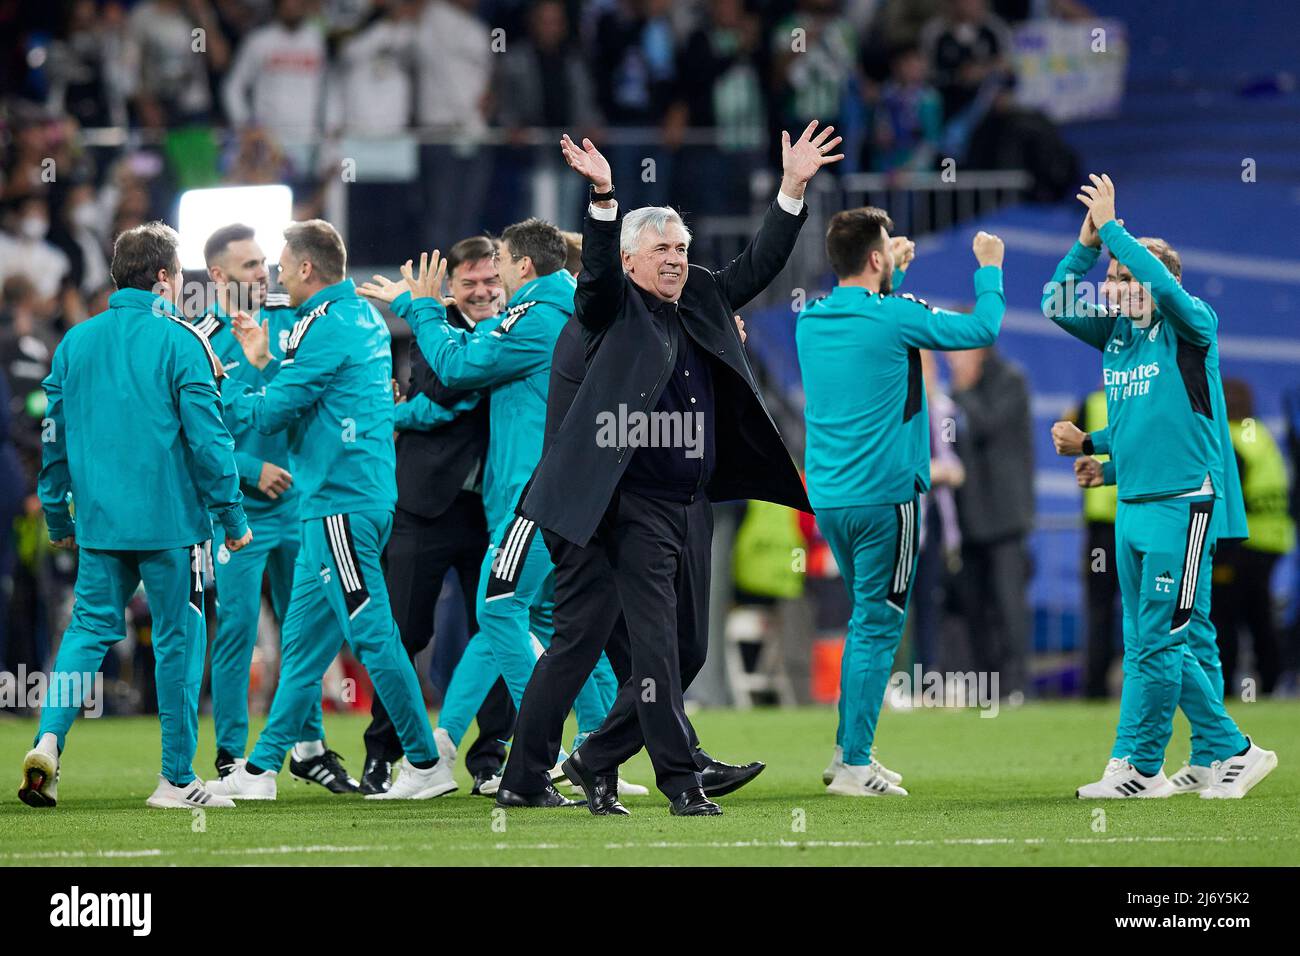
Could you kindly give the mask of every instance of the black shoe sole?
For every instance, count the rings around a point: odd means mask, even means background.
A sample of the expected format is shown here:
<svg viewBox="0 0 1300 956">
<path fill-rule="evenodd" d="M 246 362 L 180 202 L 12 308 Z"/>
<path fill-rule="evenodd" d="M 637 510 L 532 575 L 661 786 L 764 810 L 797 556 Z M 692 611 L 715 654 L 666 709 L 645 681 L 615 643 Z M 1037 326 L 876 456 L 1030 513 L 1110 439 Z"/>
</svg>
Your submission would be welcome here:
<svg viewBox="0 0 1300 956">
<path fill-rule="evenodd" d="M 738 790 L 750 783 L 766 769 L 766 764 L 759 764 L 756 770 L 746 776 L 741 776 L 721 787 L 715 789 L 703 788 L 705 796 L 711 798 L 725 796 Z"/>
<path fill-rule="evenodd" d="M 24 782 L 18 793 L 19 799 L 28 806 L 41 809 L 55 807 L 57 801 L 46 796 L 40 792 L 46 780 L 45 772 L 37 768 L 30 768 L 25 775 Z"/>
<path fill-rule="evenodd" d="M 714 809 L 709 809 L 695 810 L 684 812 L 677 812 L 670 809 L 670 814 L 674 816 L 683 817 L 706 816 L 721 816 L 723 812 L 721 807 Z"/>
</svg>

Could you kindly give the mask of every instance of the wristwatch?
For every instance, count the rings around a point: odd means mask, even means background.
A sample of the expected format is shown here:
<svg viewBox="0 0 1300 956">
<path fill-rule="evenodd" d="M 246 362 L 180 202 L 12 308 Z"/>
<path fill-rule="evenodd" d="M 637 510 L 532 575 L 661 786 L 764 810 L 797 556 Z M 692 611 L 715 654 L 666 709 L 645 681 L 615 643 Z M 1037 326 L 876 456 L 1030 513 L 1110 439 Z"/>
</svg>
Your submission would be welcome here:
<svg viewBox="0 0 1300 956">
<path fill-rule="evenodd" d="M 596 188 L 593 183 L 589 188 L 589 199 L 591 203 L 605 202 L 614 199 L 615 193 L 615 188 L 612 184 L 607 192 L 602 193 L 596 192 Z"/>
<path fill-rule="evenodd" d="M 1090 434 L 1086 435 L 1081 444 L 1081 449 L 1085 455 L 1094 455 L 1094 445 Z"/>
</svg>

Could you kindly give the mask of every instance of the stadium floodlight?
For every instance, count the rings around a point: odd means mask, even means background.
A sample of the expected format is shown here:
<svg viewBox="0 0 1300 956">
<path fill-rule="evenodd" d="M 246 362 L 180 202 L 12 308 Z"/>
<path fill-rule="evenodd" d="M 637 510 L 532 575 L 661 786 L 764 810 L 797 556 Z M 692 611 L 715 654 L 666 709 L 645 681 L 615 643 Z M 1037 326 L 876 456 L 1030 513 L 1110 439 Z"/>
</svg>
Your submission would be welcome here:
<svg viewBox="0 0 1300 956">
<path fill-rule="evenodd" d="M 277 261 L 284 244 L 283 230 L 292 220 L 292 190 L 286 184 L 208 188 L 188 190 L 180 196 L 178 215 L 182 268 L 200 270 L 205 267 L 203 249 L 206 240 L 217 228 L 234 223 L 242 223 L 254 229 L 257 241 L 272 265 Z"/>
</svg>

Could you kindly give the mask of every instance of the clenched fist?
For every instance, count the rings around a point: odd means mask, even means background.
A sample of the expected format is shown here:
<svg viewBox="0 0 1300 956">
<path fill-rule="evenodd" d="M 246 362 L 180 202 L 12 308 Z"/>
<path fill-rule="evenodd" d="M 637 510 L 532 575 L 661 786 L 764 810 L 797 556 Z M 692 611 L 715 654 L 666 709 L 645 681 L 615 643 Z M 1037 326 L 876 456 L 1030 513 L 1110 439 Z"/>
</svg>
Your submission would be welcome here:
<svg viewBox="0 0 1300 956">
<path fill-rule="evenodd" d="M 1082 488 L 1099 487 L 1103 485 L 1102 467 L 1100 462 L 1091 457 L 1082 457 L 1075 460 L 1074 467 L 1077 484 Z"/>
<path fill-rule="evenodd" d="M 974 237 L 972 249 L 980 266 L 994 266 L 1002 268 L 1004 254 L 1004 243 L 1000 238 L 992 234 L 981 231 Z"/>
<path fill-rule="evenodd" d="M 1052 426 L 1051 435 L 1057 454 L 1063 456 L 1077 456 L 1083 454 L 1082 442 L 1087 438 L 1087 434 L 1070 421 L 1058 421 Z"/>
</svg>

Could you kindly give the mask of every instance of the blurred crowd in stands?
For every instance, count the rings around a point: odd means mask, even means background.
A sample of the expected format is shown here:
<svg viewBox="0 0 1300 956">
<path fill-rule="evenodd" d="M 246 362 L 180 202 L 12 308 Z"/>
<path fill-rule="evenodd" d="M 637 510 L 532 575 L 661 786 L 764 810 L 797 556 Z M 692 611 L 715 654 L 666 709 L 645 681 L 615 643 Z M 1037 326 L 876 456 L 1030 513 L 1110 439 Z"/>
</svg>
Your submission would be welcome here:
<svg viewBox="0 0 1300 956">
<path fill-rule="evenodd" d="M 392 182 L 358 182 L 345 231 L 357 263 L 388 264 L 388 245 L 445 244 L 535 212 L 529 177 L 559 160 L 553 141 L 560 129 L 599 140 L 617 168 L 643 171 L 618 180 L 625 203 L 670 202 L 692 215 L 749 213 L 751 177 L 772 166 L 780 129 L 799 130 L 813 118 L 836 124 L 848 155 L 832 174 L 877 173 L 893 178 L 938 169 L 948 157 L 967 169 L 1024 169 L 1032 176 L 1029 199 L 1059 200 L 1079 182 L 1074 159 L 1045 115 L 1016 103 L 1012 30 L 1027 18 L 1087 18 L 1086 6 L 1069 0 L 69 0 L 43 3 L 0 3 L 0 471 L 0 670 L 41 666 L 68 610 L 74 558 L 49 550 L 34 492 L 45 401 L 40 386 L 63 330 L 106 307 L 111 241 L 121 230 L 155 218 L 173 221 L 181 190 L 223 184 L 290 183 L 298 219 L 326 213 L 326 191 L 356 141 L 408 146 L 412 164 Z M 1029 397 L 1023 374 L 993 352 L 980 352 L 926 370 L 935 434 L 935 476 L 917 582 L 914 646 L 917 661 L 1003 671 L 1011 689 L 1024 689 L 1030 636 L 1028 536 L 1034 525 Z M 736 585 L 742 600 L 780 600 L 802 591 L 786 571 L 790 543 L 807 548 L 810 589 L 827 559 L 811 521 L 798 528 L 759 506 L 744 517 L 767 525 L 737 542 Z M 960 660 L 940 650 L 945 619 L 955 614 L 970 623 L 968 651 Z M 816 603 L 842 628 L 838 579 Z M 559 206 L 580 210 L 581 195 L 565 195 Z"/>
</svg>

